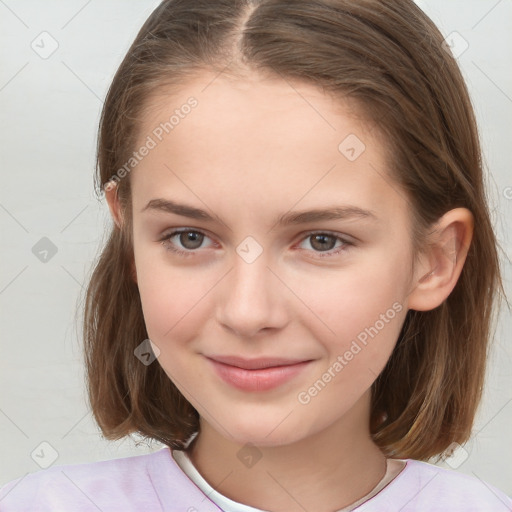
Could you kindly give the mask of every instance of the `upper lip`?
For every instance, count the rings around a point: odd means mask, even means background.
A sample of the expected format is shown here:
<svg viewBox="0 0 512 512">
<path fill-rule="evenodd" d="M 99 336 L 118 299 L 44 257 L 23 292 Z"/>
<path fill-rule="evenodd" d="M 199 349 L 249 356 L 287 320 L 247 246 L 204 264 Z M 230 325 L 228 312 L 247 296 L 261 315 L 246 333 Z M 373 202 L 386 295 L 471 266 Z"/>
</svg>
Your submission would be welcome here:
<svg viewBox="0 0 512 512">
<path fill-rule="evenodd" d="M 266 368 L 292 365 L 308 361 L 303 359 L 296 359 L 273 357 L 264 357 L 247 359 L 237 356 L 207 356 L 208 358 L 218 362 L 244 369 L 261 369 Z"/>
</svg>

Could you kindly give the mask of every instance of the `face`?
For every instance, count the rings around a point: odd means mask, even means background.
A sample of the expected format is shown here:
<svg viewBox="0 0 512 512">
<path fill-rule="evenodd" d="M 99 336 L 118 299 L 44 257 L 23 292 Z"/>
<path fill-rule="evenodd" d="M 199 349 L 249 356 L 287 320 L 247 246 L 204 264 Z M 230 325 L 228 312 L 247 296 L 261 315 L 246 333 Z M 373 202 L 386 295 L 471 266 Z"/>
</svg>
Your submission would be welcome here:
<svg viewBox="0 0 512 512">
<path fill-rule="evenodd" d="M 312 86 L 258 78 L 235 80 L 203 73 L 180 91 L 153 97 L 144 119 L 137 148 L 146 144 L 149 149 L 131 172 L 135 269 L 148 335 L 160 352 L 156 361 L 207 423 L 222 435 L 236 441 L 266 446 L 299 441 L 340 421 L 363 398 L 391 355 L 406 313 L 411 284 L 412 254 L 410 211 L 405 195 L 387 174 L 383 143 L 345 106 Z M 319 213 L 335 209 L 338 216 Z M 232 355 L 244 360 L 223 360 Z"/>
</svg>

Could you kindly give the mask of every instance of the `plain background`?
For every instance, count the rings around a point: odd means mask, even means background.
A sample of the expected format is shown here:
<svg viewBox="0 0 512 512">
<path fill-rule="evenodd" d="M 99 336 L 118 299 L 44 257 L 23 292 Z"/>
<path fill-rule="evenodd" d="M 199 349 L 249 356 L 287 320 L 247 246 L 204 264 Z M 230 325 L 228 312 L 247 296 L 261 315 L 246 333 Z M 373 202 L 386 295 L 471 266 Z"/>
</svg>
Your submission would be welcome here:
<svg viewBox="0 0 512 512">
<path fill-rule="evenodd" d="M 145 453 L 160 449 L 160 444 L 138 444 L 130 438 L 117 442 L 104 441 L 86 405 L 83 367 L 80 341 L 79 308 L 87 276 L 111 223 L 105 200 L 97 201 L 92 187 L 97 127 L 103 100 L 116 69 L 143 22 L 159 2 L 152 0 L 76 0 L 70 1 L 0 0 L 0 64 L 1 152 L 0 220 L 2 231 L 2 249 L 0 279 L 1 337 L 0 428 L 0 484 L 34 471 L 51 462 L 56 465 L 95 461 Z M 460 52 L 458 60 L 469 86 L 480 127 L 488 173 L 489 191 L 493 218 L 504 252 L 511 256 L 512 180 L 510 150 L 512 139 L 512 30 L 512 0 L 427 0 L 418 2 Z M 511 317 L 505 309 L 497 327 L 485 395 L 475 426 L 473 439 L 458 454 L 451 464 L 458 472 L 472 474 L 512 495 L 510 426 L 512 422 Z M 45 263 L 35 256 L 44 236 L 53 243 Z M 39 52 L 51 50 L 52 39 L 58 42 L 56 52 L 44 59 L 32 47 L 40 48 Z M 507 290 L 510 295 L 510 262 L 503 260 Z"/>
</svg>

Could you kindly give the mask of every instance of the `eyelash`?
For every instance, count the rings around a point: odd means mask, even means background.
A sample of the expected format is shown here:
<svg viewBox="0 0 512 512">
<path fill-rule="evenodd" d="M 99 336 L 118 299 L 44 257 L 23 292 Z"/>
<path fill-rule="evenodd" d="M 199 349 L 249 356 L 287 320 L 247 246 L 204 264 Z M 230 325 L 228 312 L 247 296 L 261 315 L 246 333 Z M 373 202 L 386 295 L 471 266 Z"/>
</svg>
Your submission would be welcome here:
<svg viewBox="0 0 512 512">
<path fill-rule="evenodd" d="M 207 237 L 206 234 L 198 230 L 187 228 L 176 230 L 172 232 L 160 239 L 160 243 L 164 246 L 165 250 L 170 251 L 184 257 L 190 257 L 195 256 L 199 249 L 195 250 L 182 250 L 177 248 L 171 244 L 170 239 L 179 234 L 188 232 L 201 234 Z M 354 243 L 331 232 L 325 231 L 315 231 L 313 232 L 309 232 L 300 240 L 302 241 L 314 235 L 327 235 L 335 238 L 341 241 L 343 245 L 335 249 L 331 249 L 330 251 L 312 251 L 317 253 L 319 258 L 334 256 L 342 252 L 347 250 L 348 247 L 356 245 Z"/>
</svg>

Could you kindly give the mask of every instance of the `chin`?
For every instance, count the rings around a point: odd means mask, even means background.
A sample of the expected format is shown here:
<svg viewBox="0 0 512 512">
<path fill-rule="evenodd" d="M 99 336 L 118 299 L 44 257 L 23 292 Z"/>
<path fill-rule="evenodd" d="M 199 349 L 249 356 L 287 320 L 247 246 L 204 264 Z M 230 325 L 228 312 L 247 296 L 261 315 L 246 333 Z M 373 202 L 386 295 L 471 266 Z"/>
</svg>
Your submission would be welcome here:
<svg viewBox="0 0 512 512">
<path fill-rule="evenodd" d="M 240 432 L 235 437 L 233 441 L 242 446 L 249 444 L 259 447 L 266 448 L 283 446 L 288 444 L 292 444 L 295 442 L 300 440 L 300 436 L 296 439 L 291 437 L 286 433 L 280 436 L 272 434 L 268 435 L 262 432 L 255 433 L 251 432 Z"/>
<path fill-rule="evenodd" d="M 257 419 L 252 416 L 245 422 L 240 422 L 235 425 L 226 426 L 231 435 L 230 440 L 242 446 L 249 444 L 262 447 L 274 447 L 287 445 L 299 441 L 307 436 L 307 432 L 303 431 L 298 425 L 294 425 L 281 417 L 277 419 L 273 417 L 265 420 L 261 417 Z M 225 435 L 225 433 L 219 432 L 221 434 Z"/>
</svg>

